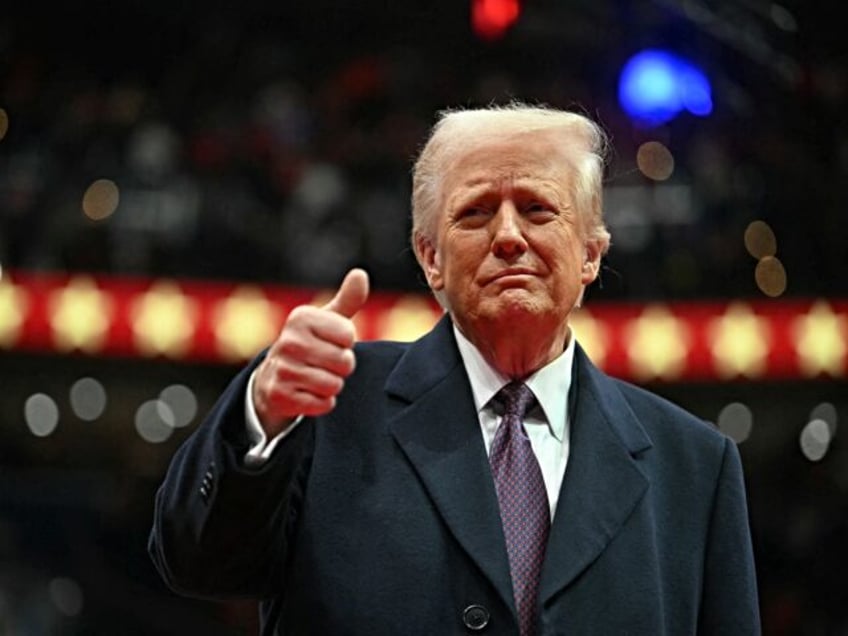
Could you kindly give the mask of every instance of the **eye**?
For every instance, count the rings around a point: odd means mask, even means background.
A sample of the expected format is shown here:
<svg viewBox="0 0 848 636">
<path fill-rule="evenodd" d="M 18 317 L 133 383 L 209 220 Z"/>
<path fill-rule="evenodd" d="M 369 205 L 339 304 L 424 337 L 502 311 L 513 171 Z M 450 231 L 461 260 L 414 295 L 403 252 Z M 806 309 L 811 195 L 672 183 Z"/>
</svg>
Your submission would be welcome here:
<svg viewBox="0 0 848 636">
<path fill-rule="evenodd" d="M 556 211 L 554 207 L 542 201 L 536 200 L 532 200 L 523 206 L 523 213 L 534 218 L 545 218 L 556 215 Z"/>
<path fill-rule="evenodd" d="M 484 223 L 491 215 L 490 210 L 481 205 L 472 205 L 461 209 L 456 215 L 456 219 L 460 224 L 468 226 L 473 226 Z"/>
</svg>

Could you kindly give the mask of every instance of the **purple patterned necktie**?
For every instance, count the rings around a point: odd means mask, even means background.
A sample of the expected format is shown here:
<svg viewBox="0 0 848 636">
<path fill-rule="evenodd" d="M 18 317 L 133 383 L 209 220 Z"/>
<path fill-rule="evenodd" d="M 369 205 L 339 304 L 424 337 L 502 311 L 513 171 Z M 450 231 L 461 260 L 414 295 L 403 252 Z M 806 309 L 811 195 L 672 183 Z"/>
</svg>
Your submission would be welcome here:
<svg viewBox="0 0 848 636">
<path fill-rule="evenodd" d="M 541 471 L 523 426 L 523 419 L 535 399 L 530 389 L 522 383 L 512 382 L 501 389 L 496 398 L 505 408 L 503 419 L 496 432 L 492 445 L 489 458 L 498 497 L 519 620 L 521 636 L 533 636 L 536 631 L 537 614 L 536 609 L 539 581 L 550 525 L 549 504 Z"/>
</svg>

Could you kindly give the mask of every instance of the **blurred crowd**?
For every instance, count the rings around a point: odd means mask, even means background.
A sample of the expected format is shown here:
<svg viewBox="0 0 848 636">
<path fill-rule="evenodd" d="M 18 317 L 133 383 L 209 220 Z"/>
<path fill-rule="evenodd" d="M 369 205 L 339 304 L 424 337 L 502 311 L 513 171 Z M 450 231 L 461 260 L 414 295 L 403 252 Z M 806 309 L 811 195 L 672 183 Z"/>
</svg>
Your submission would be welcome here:
<svg viewBox="0 0 848 636">
<path fill-rule="evenodd" d="M 602 28 L 622 29 L 574 11 L 586 30 L 569 44 L 540 25 L 549 17 L 528 13 L 525 25 L 499 43 L 482 42 L 470 32 L 464 11 L 409 10 L 408 20 L 386 18 L 385 36 L 367 34 L 367 28 L 380 28 L 373 15 L 319 13 L 265 11 L 184 13 L 136 9 L 119 21 L 105 8 L 61 12 L 48 21 L 23 12 L 0 38 L 0 93 L 8 124 L 0 146 L 0 263 L 6 267 L 331 285 L 352 265 L 366 266 L 378 287 L 424 291 L 408 247 L 410 166 L 439 108 L 502 102 L 515 98 L 584 110 L 600 119 L 613 138 L 605 208 L 614 238 L 600 293 L 612 298 L 756 296 L 752 260 L 742 244 L 745 227 L 756 219 L 771 224 L 789 280 L 788 295 L 844 294 L 847 282 L 830 274 L 848 265 L 841 227 L 848 159 L 844 58 L 801 61 L 790 84 L 693 31 L 713 77 L 715 112 L 707 119 L 688 115 L 659 129 L 641 129 L 627 120 L 615 100 L 616 73 L 639 43 L 600 38 Z M 647 139 L 663 142 L 673 154 L 674 171 L 667 181 L 655 182 L 637 170 L 636 149 Z M 104 178 L 116 184 L 120 199 L 114 213 L 95 220 L 82 214 L 81 202 L 89 185 Z M 671 20 L 681 39 L 694 26 Z M 545 45 L 542 52 L 530 45 L 539 38 Z"/>
</svg>

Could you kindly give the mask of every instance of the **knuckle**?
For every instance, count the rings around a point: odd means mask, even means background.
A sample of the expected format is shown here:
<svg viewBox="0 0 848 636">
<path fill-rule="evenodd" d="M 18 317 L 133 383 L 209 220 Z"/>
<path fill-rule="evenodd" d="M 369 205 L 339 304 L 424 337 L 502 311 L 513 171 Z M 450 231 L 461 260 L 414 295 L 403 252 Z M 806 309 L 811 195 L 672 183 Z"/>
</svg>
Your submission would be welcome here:
<svg viewBox="0 0 848 636">
<path fill-rule="evenodd" d="M 303 321 L 309 321 L 311 316 L 313 316 L 315 312 L 315 308 L 309 305 L 300 305 L 293 308 L 289 313 L 286 319 L 286 325 L 293 323 L 299 323 Z"/>
<path fill-rule="evenodd" d="M 332 410 L 335 406 L 335 398 L 331 397 L 326 398 L 314 398 L 304 402 L 301 411 L 304 415 L 315 416 L 323 415 Z"/>
<path fill-rule="evenodd" d="M 342 330 L 342 337 L 344 338 L 346 347 L 352 347 L 355 342 L 356 336 L 356 330 L 352 320 L 346 318 Z"/>
<path fill-rule="evenodd" d="M 279 364 L 275 375 L 277 382 L 277 389 L 279 390 L 284 388 L 287 383 L 300 380 L 302 377 L 302 372 L 297 368 L 288 364 Z"/>
<path fill-rule="evenodd" d="M 341 372 L 345 375 L 350 375 L 354 371 L 356 364 L 356 358 L 352 349 L 346 349 L 341 355 L 339 364 Z"/>
<path fill-rule="evenodd" d="M 281 335 L 278 341 L 278 349 L 281 354 L 295 358 L 299 358 L 303 356 L 307 347 L 303 341 L 293 333 L 284 331 Z"/>
<path fill-rule="evenodd" d="M 327 396 L 334 396 L 341 392 L 344 386 L 344 380 L 339 377 L 334 375 L 330 375 L 326 380 L 325 385 Z"/>
<path fill-rule="evenodd" d="M 333 397 L 341 391 L 344 385 L 343 378 L 328 372 L 319 374 L 308 382 L 305 382 L 303 388 L 322 398 L 326 398 Z"/>
</svg>

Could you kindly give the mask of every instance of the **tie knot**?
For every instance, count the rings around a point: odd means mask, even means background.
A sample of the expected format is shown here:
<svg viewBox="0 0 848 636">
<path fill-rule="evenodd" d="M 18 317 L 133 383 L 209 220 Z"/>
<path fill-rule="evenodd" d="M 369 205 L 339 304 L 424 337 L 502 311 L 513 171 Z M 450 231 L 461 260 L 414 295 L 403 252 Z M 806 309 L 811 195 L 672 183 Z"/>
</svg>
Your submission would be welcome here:
<svg viewBox="0 0 848 636">
<path fill-rule="evenodd" d="M 535 401 L 535 396 L 526 384 L 514 381 L 501 388 L 497 395 L 498 399 L 504 405 L 505 415 L 522 419 Z"/>
</svg>

